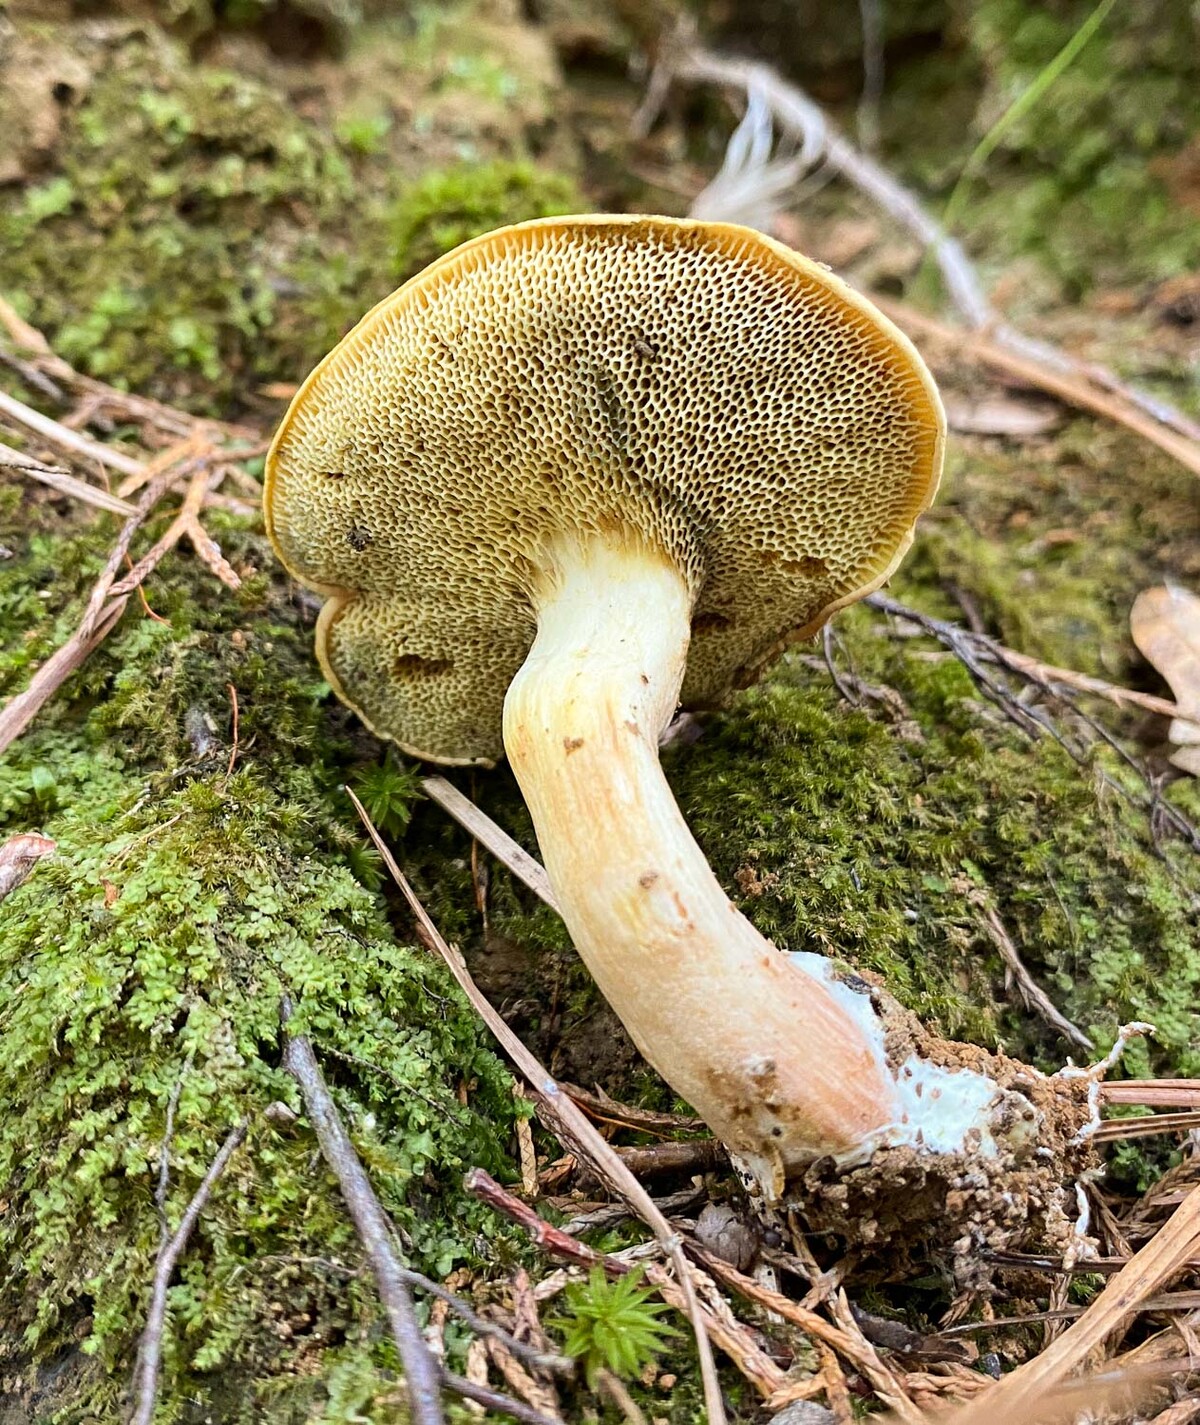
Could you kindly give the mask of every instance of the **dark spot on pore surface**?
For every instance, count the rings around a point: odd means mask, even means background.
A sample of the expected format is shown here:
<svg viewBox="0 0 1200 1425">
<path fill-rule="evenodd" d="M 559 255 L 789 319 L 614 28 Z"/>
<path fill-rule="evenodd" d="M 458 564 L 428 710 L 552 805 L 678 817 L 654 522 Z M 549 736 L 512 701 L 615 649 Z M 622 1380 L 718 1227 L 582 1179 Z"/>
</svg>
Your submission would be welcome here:
<svg viewBox="0 0 1200 1425">
<path fill-rule="evenodd" d="M 692 623 L 692 631 L 694 635 L 719 632 L 726 630 L 731 626 L 731 620 L 726 616 L 717 612 L 706 612 L 696 616 Z"/>
<path fill-rule="evenodd" d="M 568 755 L 576 751 L 584 745 L 584 739 L 564 737 L 563 742 L 564 749 Z"/>
<path fill-rule="evenodd" d="M 613 376 L 601 366 L 595 366 L 592 373 L 600 408 L 611 444 L 618 451 L 624 450 L 627 439 L 627 428 L 626 417 Z"/>
<path fill-rule="evenodd" d="M 366 549 L 372 542 L 372 536 L 367 530 L 359 526 L 350 526 L 346 536 L 347 542 L 352 549 L 360 552 Z"/>
<path fill-rule="evenodd" d="M 819 557 L 805 556 L 797 560 L 783 560 L 781 566 L 784 572 L 794 575 L 799 575 L 807 577 L 820 577 L 828 573 L 828 567 L 825 561 Z"/>
<path fill-rule="evenodd" d="M 394 666 L 395 675 L 402 678 L 416 679 L 433 678 L 450 672 L 454 666 L 452 660 L 441 658 L 429 658 L 414 654 L 402 654 L 396 660 Z"/>
</svg>

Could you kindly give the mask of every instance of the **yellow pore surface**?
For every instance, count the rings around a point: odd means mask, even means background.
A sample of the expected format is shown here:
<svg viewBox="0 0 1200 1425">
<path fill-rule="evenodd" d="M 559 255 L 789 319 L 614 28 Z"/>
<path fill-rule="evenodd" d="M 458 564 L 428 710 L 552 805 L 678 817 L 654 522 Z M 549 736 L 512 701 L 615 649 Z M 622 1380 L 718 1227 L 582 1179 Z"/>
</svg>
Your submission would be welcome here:
<svg viewBox="0 0 1200 1425">
<path fill-rule="evenodd" d="M 565 544 L 598 536 L 661 547 L 683 570 L 696 599 L 683 703 L 701 706 L 750 681 L 789 637 L 814 631 L 831 612 L 883 582 L 910 543 L 914 521 L 932 499 L 940 472 L 944 425 L 936 390 L 917 352 L 875 309 L 823 269 L 747 228 L 663 218 L 601 216 L 539 220 L 477 238 L 440 260 L 374 309 L 314 372 L 292 404 L 267 463 L 267 524 L 284 564 L 301 580 L 330 595 L 318 627 L 318 654 L 336 690 L 374 730 L 415 754 L 446 762 L 491 761 L 501 755 L 502 699 L 535 634 L 535 591 Z"/>
</svg>

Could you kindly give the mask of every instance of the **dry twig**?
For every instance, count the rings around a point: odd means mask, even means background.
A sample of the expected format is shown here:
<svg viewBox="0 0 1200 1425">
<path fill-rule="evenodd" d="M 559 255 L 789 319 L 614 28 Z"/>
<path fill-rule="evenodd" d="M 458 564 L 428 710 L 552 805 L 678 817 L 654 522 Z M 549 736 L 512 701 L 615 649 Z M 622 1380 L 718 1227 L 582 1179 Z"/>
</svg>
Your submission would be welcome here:
<svg viewBox="0 0 1200 1425">
<path fill-rule="evenodd" d="M 593 1093 L 575 1084 L 561 1082 L 560 1086 L 589 1116 L 599 1121 L 645 1133 L 659 1134 L 686 1131 L 692 1132 L 706 1131 L 702 1120 L 695 1117 L 658 1112 L 620 1103 L 601 1092 Z M 481 811 L 462 798 L 476 815 L 472 819 L 474 823 L 492 825 Z"/>
<path fill-rule="evenodd" d="M 1014 652 L 986 634 L 976 633 L 958 624 L 926 615 L 878 592 L 863 600 L 868 606 L 912 624 L 942 643 L 966 668 L 981 691 L 996 704 L 1015 725 L 1033 739 L 1049 734 L 1080 765 L 1089 765 L 1088 741 L 1079 742 L 1068 736 L 1042 708 L 1017 698 L 1002 678 L 992 673 L 988 665 L 998 666 L 1016 675 L 1047 698 L 1062 700 L 1068 695 L 1054 678 L 1057 671 Z M 1093 740 L 1100 740 L 1147 785 L 1148 795 L 1140 800 L 1127 787 L 1110 777 L 1104 777 L 1111 790 L 1143 807 L 1152 818 L 1166 824 L 1195 850 L 1200 851 L 1200 831 L 1179 808 L 1159 797 L 1157 785 L 1142 765 L 1113 735 L 1072 701 L 1072 709 Z M 1136 698 L 1126 690 L 1122 690 L 1132 702 Z"/>
<path fill-rule="evenodd" d="M 107 511 L 128 516 L 134 513 L 135 508 L 131 503 L 74 476 L 64 469 L 48 465 L 6 445 L 0 443 L 0 466 L 10 468 L 63 494 Z"/>
<path fill-rule="evenodd" d="M 138 1384 L 137 1404 L 129 1425 L 151 1425 L 155 1408 L 170 1279 L 212 1190 L 247 1133 L 249 1119 L 243 1119 L 227 1136 L 187 1207 L 174 1234 L 164 1239 L 158 1255 L 149 1315 L 140 1343 L 135 1378 Z M 160 1173 L 165 1172 L 167 1147 L 164 1140 L 164 1157 Z"/>
<path fill-rule="evenodd" d="M 482 1169 L 472 1169 L 465 1178 L 465 1186 L 471 1193 L 524 1228 L 537 1246 L 551 1256 L 581 1268 L 600 1267 L 609 1277 L 620 1277 L 634 1269 L 634 1264 L 617 1255 L 598 1252 L 542 1219 L 531 1207 L 504 1189 Z M 731 1315 L 719 1316 L 707 1308 L 698 1305 L 705 1331 L 715 1344 L 733 1359 L 742 1373 L 764 1399 L 769 1399 L 786 1385 L 786 1377 Z M 671 1306 L 681 1311 L 685 1310 L 685 1298 L 679 1283 L 654 1262 L 645 1265 L 645 1278 Z"/>
<path fill-rule="evenodd" d="M 442 1372 L 424 1341 L 390 1233 L 390 1225 L 359 1160 L 327 1088 L 307 1037 L 287 1029 L 294 1011 L 287 996 L 280 1005 L 285 1038 L 284 1064 L 299 1086 L 322 1153 L 334 1173 L 372 1267 L 397 1349 L 403 1363 L 414 1425 L 443 1425 L 440 1397 Z"/>
<path fill-rule="evenodd" d="M 164 472 L 145 491 L 135 510 L 123 527 L 106 564 L 94 586 L 80 623 L 75 632 L 36 672 L 27 689 L 13 697 L 0 712 L 0 754 L 18 737 L 71 673 L 79 667 L 120 618 L 130 594 L 140 579 L 124 589 L 114 583 L 134 535 L 174 478 L 174 472 Z"/>
<path fill-rule="evenodd" d="M 1036 1014 L 1071 1043 L 1086 1051 L 1091 1051 L 1094 1047 L 1092 1040 L 1060 1012 L 1046 993 L 1035 981 L 1022 960 L 1016 946 L 994 907 L 989 906 L 984 909 L 984 920 L 989 936 L 1005 964 L 1007 973 L 1016 987 L 1021 1000 L 1027 1009 Z"/>
<path fill-rule="evenodd" d="M 1050 394 L 1065 404 L 1088 411 L 1119 424 L 1152 443 L 1194 473 L 1200 474 L 1200 435 L 1190 437 L 1177 431 L 1174 424 L 1153 418 L 1140 406 L 1111 392 L 1111 387 L 1102 388 L 1074 370 L 1048 366 L 1045 361 L 1013 348 L 1001 340 L 999 332 L 989 336 L 979 331 L 964 331 L 894 299 L 873 294 L 871 299 L 910 335 L 931 338 L 951 348 L 954 353 Z"/>
<path fill-rule="evenodd" d="M 143 462 L 119 449 L 80 434 L 0 391 L 0 416 L 35 434 L 48 445 L 71 457 L 100 465 L 129 476 L 142 476 L 146 470 Z"/>
<path fill-rule="evenodd" d="M 1132 1080 L 1102 1083 L 1100 1091 L 1100 1101 L 1106 1104 L 1126 1104 L 1138 1106 L 1200 1110 L 1200 1080 L 1186 1079 L 1164 1079 L 1160 1080 Z"/>
<path fill-rule="evenodd" d="M 801 145 L 801 172 L 819 162 L 860 191 L 916 239 L 937 264 L 951 300 L 978 338 L 980 359 L 1006 360 L 1010 372 L 1066 400 L 1113 419 L 1151 440 L 1195 472 L 1200 473 L 1200 425 L 1170 404 L 1125 382 L 1099 364 L 1079 361 L 1051 344 L 1028 337 L 1000 319 L 961 244 L 927 211 L 919 199 L 872 156 L 857 148 L 808 96 L 765 64 L 710 53 L 693 42 L 694 25 L 685 25 L 664 47 L 644 101 L 633 120 L 634 133 L 647 133 L 673 78 L 735 89 L 747 95 L 747 106 L 758 104 L 788 139 Z M 768 192 L 757 195 L 758 203 L 778 203 L 783 186 L 778 182 L 780 161 L 770 159 L 769 142 L 759 161 L 759 175 Z M 711 204 L 704 216 L 739 219 L 740 211 L 711 211 Z M 749 185 L 743 174 L 738 201 L 745 205 Z"/>
</svg>

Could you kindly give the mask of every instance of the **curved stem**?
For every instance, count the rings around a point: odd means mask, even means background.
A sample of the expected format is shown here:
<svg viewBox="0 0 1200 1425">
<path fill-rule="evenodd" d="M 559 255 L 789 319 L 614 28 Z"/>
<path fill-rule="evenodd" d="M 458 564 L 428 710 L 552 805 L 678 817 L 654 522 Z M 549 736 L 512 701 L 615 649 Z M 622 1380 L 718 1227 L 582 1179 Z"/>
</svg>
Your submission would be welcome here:
<svg viewBox="0 0 1200 1425">
<path fill-rule="evenodd" d="M 896 1087 L 880 1046 L 822 981 L 806 973 L 755 930 L 728 900 L 683 820 L 658 763 L 658 738 L 676 708 L 690 634 L 691 590 L 667 558 L 614 538 L 558 550 L 535 596 L 539 621 L 535 644 L 507 694 L 504 717 L 505 748 L 534 820 L 549 877 L 579 954 L 644 1056 L 732 1149 L 749 1160 L 766 1184 L 822 1154 L 852 1155 L 900 1118 Z"/>
</svg>

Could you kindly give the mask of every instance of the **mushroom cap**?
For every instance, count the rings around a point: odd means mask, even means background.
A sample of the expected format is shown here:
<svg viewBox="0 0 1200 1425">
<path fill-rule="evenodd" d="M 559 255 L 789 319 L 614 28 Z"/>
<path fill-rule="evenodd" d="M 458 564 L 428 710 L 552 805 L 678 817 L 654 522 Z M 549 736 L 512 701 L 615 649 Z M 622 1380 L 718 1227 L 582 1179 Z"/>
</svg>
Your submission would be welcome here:
<svg viewBox="0 0 1200 1425">
<path fill-rule="evenodd" d="M 484 235 L 444 256 L 375 307 L 310 375 L 291 404 L 267 458 L 264 499 L 268 532 L 283 563 L 298 579 L 329 596 L 317 625 L 317 654 L 332 687 L 374 731 L 414 755 L 446 763 L 491 763 L 501 755 L 503 698 L 536 633 L 532 593 L 554 550 L 575 537 L 626 537 L 666 551 L 689 580 L 695 611 L 682 702 L 712 706 L 732 687 L 748 685 L 789 640 L 814 633 L 832 613 L 884 583 L 912 541 L 914 522 L 934 496 L 943 460 L 944 418 L 933 380 L 912 344 L 874 307 L 825 269 L 753 230 L 729 224 L 645 216 L 592 215 L 533 220 Z"/>
</svg>

